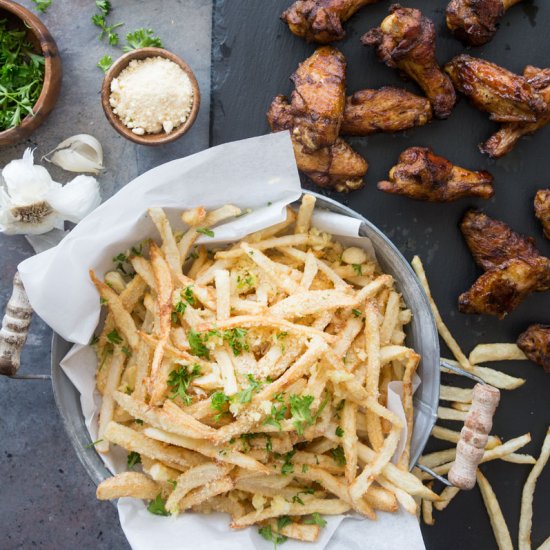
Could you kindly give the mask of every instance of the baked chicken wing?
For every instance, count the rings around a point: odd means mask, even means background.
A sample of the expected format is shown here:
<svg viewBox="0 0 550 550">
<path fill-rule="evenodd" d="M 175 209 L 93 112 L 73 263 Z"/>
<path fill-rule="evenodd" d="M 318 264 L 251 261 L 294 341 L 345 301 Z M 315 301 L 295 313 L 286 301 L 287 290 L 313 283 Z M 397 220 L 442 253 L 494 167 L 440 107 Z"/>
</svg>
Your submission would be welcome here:
<svg viewBox="0 0 550 550">
<path fill-rule="evenodd" d="M 488 139 L 485 143 L 480 146 L 480 150 L 493 158 L 499 158 L 509 153 L 522 136 L 534 133 L 543 127 L 550 123 L 550 69 L 541 69 L 529 66 L 524 69 L 524 76 L 529 84 L 537 91 L 546 105 L 546 111 L 533 122 L 521 123 L 513 122 L 503 124 L 499 130 Z"/>
<path fill-rule="evenodd" d="M 384 87 L 377 90 L 366 89 L 356 92 L 352 96 L 347 97 L 341 129 L 341 134 L 364 136 L 378 132 L 399 132 L 417 126 L 423 126 L 432 119 L 432 111 L 430 102 L 426 98 L 415 95 L 403 89 L 390 87 Z"/>
<path fill-rule="evenodd" d="M 367 161 L 357 153 L 341 138 L 337 138 L 333 144 L 313 152 L 308 152 L 292 133 L 294 122 L 292 107 L 285 96 L 279 95 L 273 101 L 268 111 L 267 116 L 272 131 L 276 132 L 290 129 L 293 147 L 298 169 L 311 179 L 314 183 L 322 187 L 335 189 L 336 191 L 345 192 L 361 188 L 364 184 L 363 179 L 368 169 Z"/>
<path fill-rule="evenodd" d="M 531 293 L 539 290 L 543 287 L 548 288 L 550 281 L 550 260 L 540 256 L 528 260 L 520 258 L 513 258 L 486 272 L 478 278 L 469 290 L 459 296 L 458 304 L 459 310 L 463 313 L 494 315 L 501 319 L 511 312 Z"/>
<path fill-rule="evenodd" d="M 378 183 L 378 189 L 389 193 L 403 195 L 415 199 L 436 202 L 449 202 L 463 197 L 474 196 L 485 198 L 490 198 L 494 192 L 492 185 L 493 177 L 487 171 L 471 171 L 454 165 L 445 158 L 435 155 L 430 149 L 423 147 L 412 147 L 402 152 L 399 158 L 399 163 L 390 170 L 389 181 L 382 181 Z"/>
<path fill-rule="evenodd" d="M 521 0 L 451 0 L 446 9 L 446 20 L 449 30 L 458 38 L 467 44 L 473 46 L 480 46 L 490 41 L 498 29 L 498 24 L 500 20 L 504 15 L 506 10 Z"/>
<path fill-rule="evenodd" d="M 286 10 L 282 13 L 281 18 L 289 27 L 292 33 L 309 41 L 321 43 L 327 43 L 342 39 L 346 35 L 342 25 L 363 6 L 377 2 L 379 0 L 297 0 Z"/>
<path fill-rule="evenodd" d="M 517 338 L 517 345 L 525 354 L 530 360 L 544 368 L 545 372 L 550 372 L 550 326 L 541 324 L 533 324 Z"/>
<path fill-rule="evenodd" d="M 361 39 L 363 44 L 375 46 L 378 57 L 388 66 L 400 70 L 418 83 L 432 103 L 434 113 L 437 118 L 446 118 L 450 115 L 456 100 L 455 92 L 451 82 L 446 74 L 440 69 L 435 56 L 435 27 L 431 20 L 423 16 L 419 10 L 411 8 L 403 8 L 396 4 L 390 7 L 390 15 L 383 20 L 380 26 L 367 32 Z"/>
<path fill-rule="evenodd" d="M 490 119 L 499 122 L 533 122 L 547 110 L 544 100 L 526 78 L 515 74 L 495 64 L 488 61 L 462 54 L 452 59 L 444 68 L 451 78 L 456 89 L 468 97 L 475 107 L 490 114 Z"/>
<path fill-rule="evenodd" d="M 301 64 L 291 78 L 295 88 L 291 96 L 292 113 L 294 118 L 293 133 L 294 138 L 303 145 L 305 150 L 311 152 L 324 147 L 332 145 L 338 137 L 343 116 L 345 101 L 345 78 L 346 62 L 342 53 L 332 46 L 324 46 L 319 48 L 307 59 Z"/>
<path fill-rule="evenodd" d="M 550 239 L 550 189 L 538 190 L 535 196 L 534 203 L 535 215 L 540 221 L 543 227 L 544 234 L 547 239 Z"/>
<path fill-rule="evenodd" d="M 469 211 L 465 215 L 460 224 L 461 231 L 476 263 L 486 271 L 499 266 L 511 259 L 516 257 L 529 259 L 541 256 L 540 252 L 535 246 L 533 238 L 522 235 L 514 231 L 506 223 L 491 218 L 483 212 L 475 211 Z"/>
</svg>

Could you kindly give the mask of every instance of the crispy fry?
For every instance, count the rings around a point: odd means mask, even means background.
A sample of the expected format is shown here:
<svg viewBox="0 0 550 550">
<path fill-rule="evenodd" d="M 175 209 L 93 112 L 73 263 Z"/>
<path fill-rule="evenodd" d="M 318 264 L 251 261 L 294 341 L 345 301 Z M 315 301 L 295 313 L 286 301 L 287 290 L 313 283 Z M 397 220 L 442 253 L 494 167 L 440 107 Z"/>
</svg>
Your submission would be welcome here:
<svg viewBox="0 0 550 550">
<path fill-rule="evenodd" d="M 473 349 L 469 356 L 469 362 L 473 365 L 485 362 L 509 360 L 527 360 L 527 358 L 521 349 L 516 344 L 497 343 L 493 344 L 479 344 Z"/>
<path fill-rule="evenodd" d="M 295 234 L 306 234 L 309 230 L 311 219 L 314 210 L 316 199 L 313 195 L 304 194 L 302 198 L 301 204 L 299 209 L 295 226 Z"/>
<path fill-rule="evenodd" d="M 111 500 L 123 497 L 132 497 L 140 499 L 154 499 L 161 491 L 160 485 L 145 475 L 137 472 L 123 472 L 106 479 L 99 484 L 96 491 L 96 497 L 100 500 Z"/>
<path fill-rule="evenodd" d="M 513 390 L 521 386 L 525 383 L 525 379 L 513 377 L 498 370 L 492 369 L 485 367 L 480 367 L 475 364 L 472 364 L 472 373 L 483 379 L 486 383 L 501 389 Z M 444 360 L 459 367 L 458 362 L 448 359 Z M 452 371 L 447 369 L 442 366 L 442 370 L 451 374 L 457 374 Z"/>
<path fill-rule="evenodd" d="M 533 508 L 533 500 L 536 483 L 550 456 L 550 427 L 547 431 L 542 447 L 541 453 L 530 473 L 522 491 L 521 506 L 518 540 L 519 542 L 519 550 L 527 550 L 531 548 L 531 535 Z"/>
<path fill-rule="evenodd" d="M 445 487 L 445 488 L 440 495 L 441 499 L 439 502 L 434 502 L 434 508 L 439 511 L 443 510 L 449 505 L 451 501 L 460 491 L 460 489 L 456 487 Z"/>
</svg>

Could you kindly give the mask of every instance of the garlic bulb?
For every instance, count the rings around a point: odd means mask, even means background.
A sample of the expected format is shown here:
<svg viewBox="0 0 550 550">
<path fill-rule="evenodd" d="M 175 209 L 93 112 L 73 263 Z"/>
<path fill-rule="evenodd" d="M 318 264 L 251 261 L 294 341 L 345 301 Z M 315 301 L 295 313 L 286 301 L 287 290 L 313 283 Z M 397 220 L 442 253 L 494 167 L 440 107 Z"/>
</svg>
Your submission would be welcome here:
<svg viewBox="0 0 550 550">
<path fill-rule="evenodd" d="M 52 163 L 67 171 L 98 174 L 103 168 L 103 150 L 101 144 L 94 136 L 87 134 L 80 134 L 70 137 L 61 142 L 57 147 L 41 159 Z"/>
<path fill-rule="evenodd" d="M 9 234 L 43 234 L 54 228 L 63 229 L 63 221 L 67 220 L 76 223 L 101 203 L 98 182 L 92 176 L 78 176 L 64 186 L 54 181 L 44 167 L 34 165 L 33 152 L 29 147 L 25 151 L 22 159 L 12 161 L 2 170 L 3 183 L 0 187 L 0 231 Z"/>
</svg>

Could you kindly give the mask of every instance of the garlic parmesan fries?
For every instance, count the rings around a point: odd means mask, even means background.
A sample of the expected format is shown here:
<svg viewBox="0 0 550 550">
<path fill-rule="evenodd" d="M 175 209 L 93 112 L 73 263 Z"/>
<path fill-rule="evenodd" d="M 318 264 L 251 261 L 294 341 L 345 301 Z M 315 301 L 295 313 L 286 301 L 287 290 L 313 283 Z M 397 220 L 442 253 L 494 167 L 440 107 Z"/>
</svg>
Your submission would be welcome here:
<svg viewBox="0 0 550 550">
<path fill-rule="evenodd" d="M 375 520 L 376 510 L 396 511 L 401 503 L 409 512 L 416 512 L 415 497 L 438 500 L 437 496 L 408 470 L 410 436 L 413 428 L 412 379 L 420 357 L 405 345 L 404 327 L 412 317 L 390 277 L 361 248 L 346 248 L 310 224 L 316 198 L 306 195 L 297 214 L 288 208 L 286 221 L 248 236 L 241 241 L 221 249 L 194 245 L 199 235 L 214 236 L 214 226 L 241 212 L 231 205 L 209 212 L 199 207 L 181 214 L 187 231 L 174 232 L 162 208 L 151 208 L 148 214 L 160 233 L 161 245 L 151 241 L 115 257 L 118 269 L 105 275 L 105 283 L 90 272 L 108 314 L 96 344 L 98 358 L 97 387 L 103 397 L 96 448 L 105 454 L 113 444 L 128 450 L 128 471 L 101 482 L 96 495 L 102 500 L 130 496 L 149 500 L 148 511 L 162 515 L 196 512 L 222 511 L 231 514 L 233 529 L 259 524 L 263 537 L 280 542 L 287 537 L 315 541 L 324 522 L 321 515 L 355 511 Z M 388 383 L 397 380 L 404 383 L 403 401 L 408 431 L 405 451 L 396 465 L 391 462 L 405 425 L 386 405 Z"/>
</svg>

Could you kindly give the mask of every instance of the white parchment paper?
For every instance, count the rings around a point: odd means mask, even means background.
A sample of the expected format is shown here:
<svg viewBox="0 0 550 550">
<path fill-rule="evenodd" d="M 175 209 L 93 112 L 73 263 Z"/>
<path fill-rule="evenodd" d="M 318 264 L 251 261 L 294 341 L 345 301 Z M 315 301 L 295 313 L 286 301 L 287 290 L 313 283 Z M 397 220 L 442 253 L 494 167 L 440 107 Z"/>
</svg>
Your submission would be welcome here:
<svg viewBox="0 0 550 550">
<path fill-rule="evenodd" d="M 88 270 L 92 267 L 99 275 L 112 268 L 112 257 L 145 238 L 154 237 L 157 232 L 145 213 L 150 206 L 160 206 L 166 209 L 175 228 L 183 226 L 175 214 L 183 209 L 201 205 L 211 209 L 229 203 L 252 211 L 248 214 L 215 229 L 215 238 L 202 238 L 211 244 L 236 240 L 249 233 L 283 220 L 285 206 L 300 198 L 301 188 L 288 133 L 278 133 L 223 145 L 155 168 L 134 180 L 87 217 L 56 247 L 27 260 L 18 267 L 34 310 L 62 337 L 76 344 L 62 362 L 61 366 L 81 395 L 82 410 L 92 442 L 97 438 L 97 422 L 101 399 L 95 388 L 96 357 L 94 351 L 87 345 L 98 322 L 100 309 L 97 292 L 89 281 Z M 179 549 L 268 550 L 273 545 L 262 539 L 254 528 L 237 531 L 230 531 L 227 515 L 220 514 L 203 515 L 189 514 L 166 518 L 149 514 L 143 502 L 132 499 L 119 499 L 118 507 L 121 526 L 134 550 Z M 417 519 L 401 511 L 397 514 L 380 513 L 376 522 L 345 516 L 327 517 L 327 525 L 316 543 L 285 542 L 285 549 L 354 549 L 387 550 L 398 548 L 420 550 L 424 547 Z M 318 211 L 314 218 L 315 225 L 338 236 L 343 241 L 363 247 L 374 257 L 374 251 L 369 240 L 358 236 L 360 221 L 344 216 Z M 113 473 L 126 470 L 126 451 L 115 449 L 101 458 Z M 404 416 L 399 397 L 395 413 Z"/>
</svg>

